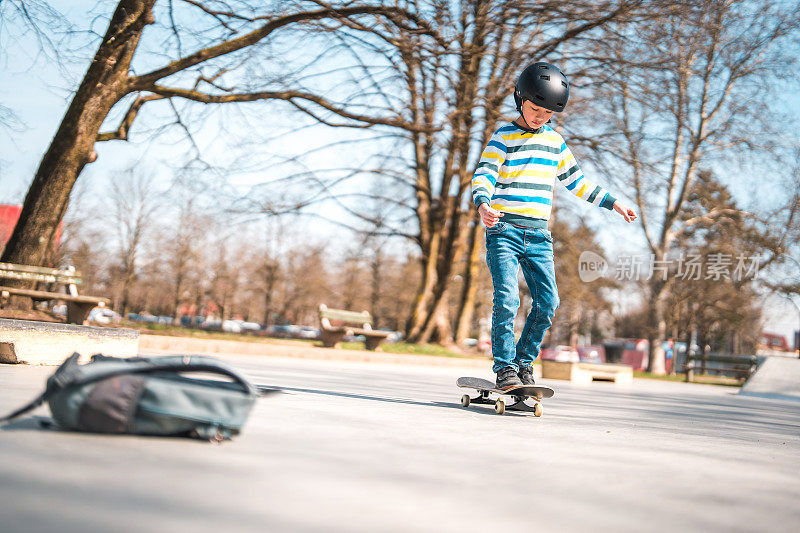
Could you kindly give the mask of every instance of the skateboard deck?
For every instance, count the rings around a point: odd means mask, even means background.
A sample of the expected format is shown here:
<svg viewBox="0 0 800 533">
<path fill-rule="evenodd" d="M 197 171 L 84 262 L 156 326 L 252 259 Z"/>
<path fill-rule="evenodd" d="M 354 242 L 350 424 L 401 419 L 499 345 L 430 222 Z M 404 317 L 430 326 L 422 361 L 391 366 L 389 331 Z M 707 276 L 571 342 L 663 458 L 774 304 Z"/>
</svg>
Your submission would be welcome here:
<svg viewBox="0 0 800 533">
<path fill-rule="evenodd" d="M 496 413 L 502 414 L 507 410 L 533 412 L 537 417 L 542 415 L 542 407 L 539 402 L 544 398 L 551 398 L 554 394 L 554 390 L 547 386 L 535 385 L 525 385 L 504 390 L 495 388 L 495 383 L 481 378 L 471 377 L 462 377 L 457 379 L 457 387 L 478 390 L 479 396 L 473 398 L 466 394 L 462 396 L 462 406 L 466 408 L 472 403 L 494 405 Z M 501 396 L 512 396 L 516 402 L 507 406 Z M 532 406 L 524 401 L 528 398 L 532 398 L 536 403 Z M 495 394 L 499 397 L 493 400 L 490 394 Z"/>
</svg>

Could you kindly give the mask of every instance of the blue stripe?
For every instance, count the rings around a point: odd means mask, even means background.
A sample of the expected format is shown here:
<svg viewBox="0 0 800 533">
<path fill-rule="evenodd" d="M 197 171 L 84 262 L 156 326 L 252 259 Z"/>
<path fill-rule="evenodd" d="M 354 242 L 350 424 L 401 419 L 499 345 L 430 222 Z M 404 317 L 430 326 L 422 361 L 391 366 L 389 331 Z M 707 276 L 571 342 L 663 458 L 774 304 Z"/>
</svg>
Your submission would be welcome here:
<svg viewBox="0 0 800 533">
<path fill-rule="evenodd" d="M 526 158 L 514 160 L 506 160 L 505 163 L 506 166 L 518 166 L 532 164 L 538 164 L 556 167 L 558 164 L 558 162 L 554 160 L 541 158 L 532 157 L 530 158 Z"/>
<path fill-rule="evenodd" d="M 496 184 L 496 179 L 492 176 L 488 174 L 475 174 L 473 178 L 484 177 L 488 178 L 488 179 L 493 186 Z"/>
<path fill-rule="evenodd" d="M 495 140 L 491 140 L 487 145 L 487 147 L 492 146 L 493 146 L 499 149 L 504 153 L 506 152 L 506 146 L 503 144 Z"/>
<path fill-rule="evenodd" d="M 583 176 L 581 176 L 570 184 L 566 185 L 566 188 L 571 191 L 583 180 Z"/>
<path fill-rule="evenodd" d="M 515 131 L 519 129 L 517 126 L 512 123 L 498 129 L 495 133 L 496 134 L 503 132 L 510 131 Z"/>
<path fill-rule="evenodd" d="M 551 200 L 547 198 L 516 195 L 495 194 L 493 198 L 501 198 L 513 201 L 526 202 L 531 202 L 549 205 L 551 205 Z"/>
</svg>

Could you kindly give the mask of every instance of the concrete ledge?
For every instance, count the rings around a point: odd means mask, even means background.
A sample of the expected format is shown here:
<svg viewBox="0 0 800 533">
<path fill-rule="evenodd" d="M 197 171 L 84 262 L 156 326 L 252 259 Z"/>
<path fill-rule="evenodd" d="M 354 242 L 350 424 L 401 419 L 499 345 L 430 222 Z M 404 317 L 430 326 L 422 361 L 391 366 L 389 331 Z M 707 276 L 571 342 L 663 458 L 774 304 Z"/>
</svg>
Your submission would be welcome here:
<svg viewBox="0 0 800 533">
<path fill-rule="evenodd" d="M 631 366 L 619 364 L 606 364 L 584 363 L 562 362 L 547 360 L 542 360 L 542 377 L 545 379 L 555 379 L 566 380 L 578 383 L 590 383 L 595 380 L 608 381 L 612 381 L 618 384 L 631 384 L 633 380 L 633 371 Z"/>
<path fill-rule="evenodd" d="M 8 319 L 0 319 L 0 363 L 21 363 L 51 365 L 58 365 L 75 351 L 82 355 L 81 361 L 87 360 L 92 355 L 98 353 L 121 357 L 137 356 L 139 332 L 131 329 L 111 328 Z"/>
</svg>

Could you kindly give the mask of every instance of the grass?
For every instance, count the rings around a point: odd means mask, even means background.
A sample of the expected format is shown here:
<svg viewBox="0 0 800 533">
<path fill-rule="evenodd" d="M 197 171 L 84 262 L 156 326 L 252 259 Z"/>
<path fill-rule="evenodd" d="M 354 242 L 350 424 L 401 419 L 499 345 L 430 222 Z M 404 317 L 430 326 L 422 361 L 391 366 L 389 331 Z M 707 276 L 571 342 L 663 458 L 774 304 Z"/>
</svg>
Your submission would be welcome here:
<svg viewBox="0 0 800 533">
<path fill-rule="evenodd" d="M 692 383 L 698 383 L 725 386 L 738 387 L 742 386 L 742 381 L 738 379 L 724 376 L 704 374 L 695 374 Z M 673 375 L 659 375 L 643 371 L 634 371 L 634 377 L 639 378 L 678 382 L 685 382 L 685 376 L 681 374 Z"/>
<path fill-rule="evenodd" d="M 171 336 L 234 341 L 246 342 L 279 344 L 287 342 L 296 343 L 304 343 L 309 344 L 316 341 L 301 339 L 284 339 L 219 331 L 213 331 L 161 324 L 130 322 L 125 322 L 121 326 L 136 329 L 143 333 L 162 334 Z"/>
<path fill-rule="evenodd" d="M 401 342 L 395 343 L 385 343 L 381 345 L 381 350 L 386 353 L 394 353 L 454 357 L 465 357 L 465 354 L 455 352 L 441 346 L 432 344 L 413 344 Z M 356 350 L 365 350 L 364 343 L 356 342 L 342 342 L 342 348 Z"/>
<path fill-rule="evenodd" d="M 210 331 L 163 324 L 126 322 L 122 326 L 137 329 L 143 333 L 163 334 L 173 336 L 207 339 L 226 340 L 272 344 L 294 344 L 322 346 L 321 341 L 310 339 L 285 339 L 215 331 Z M 414 344 L 399 342 L 397 343 L 385 343 L 381 345 L 381 350 L 386 353 L 410 354 L 452 357 L 465 357 L 465 354 L 452 351 L 438 345 L 428 344 Z M 351 350 L 366 350 L 364 342 L 342 342 L 340 347 Z"/>
</svg>

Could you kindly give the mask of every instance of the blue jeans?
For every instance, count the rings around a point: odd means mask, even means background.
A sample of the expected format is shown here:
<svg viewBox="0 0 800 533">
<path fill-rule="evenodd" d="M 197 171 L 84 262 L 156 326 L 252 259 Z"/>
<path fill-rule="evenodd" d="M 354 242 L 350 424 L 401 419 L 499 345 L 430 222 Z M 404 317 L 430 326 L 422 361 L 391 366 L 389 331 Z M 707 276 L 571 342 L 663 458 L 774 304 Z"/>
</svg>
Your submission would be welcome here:
<svg viewBox="0 0 800 533">
<path fill-rule="evenodd" d="M 556 285 L 552 236 L 547 229 L 524 228 L 500 221 L 495 226 L 486 229 L 486 259 L 493 282 L 493 305 L 491 337 L 495 373 L 504 367 L 510 366 L 516 369 L 531 365 L 538 356 L 541 343 L 560 302 Z M 517 274 L 520 264 L 532 299 L 532 306 L 520 338 L 515 347 L 514 322 L 520 304 Z"/>
</svg>

